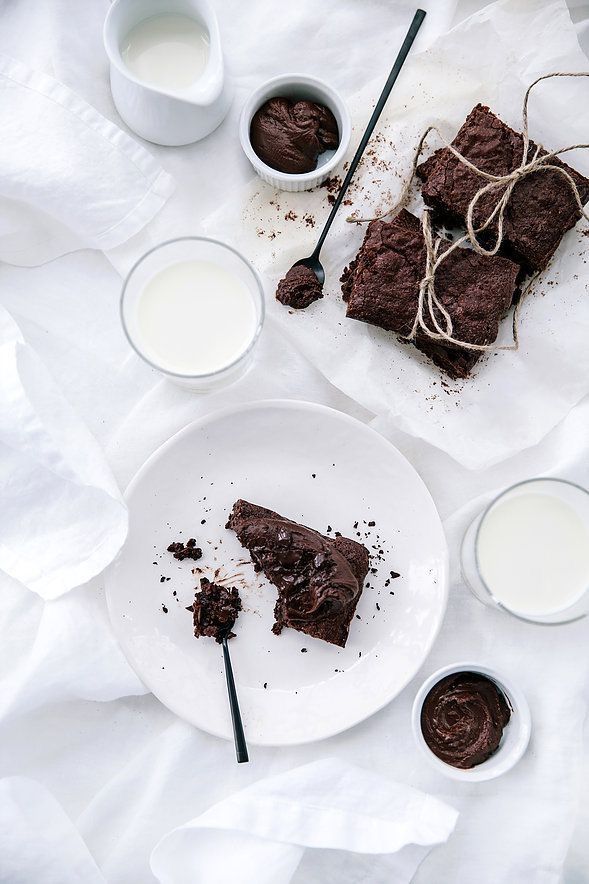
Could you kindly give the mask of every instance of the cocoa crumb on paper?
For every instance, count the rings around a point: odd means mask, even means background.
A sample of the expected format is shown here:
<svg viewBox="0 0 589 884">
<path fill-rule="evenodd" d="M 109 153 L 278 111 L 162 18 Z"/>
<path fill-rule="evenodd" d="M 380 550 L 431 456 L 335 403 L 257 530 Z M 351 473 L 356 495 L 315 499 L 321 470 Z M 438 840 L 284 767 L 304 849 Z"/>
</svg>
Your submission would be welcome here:
<svg viewBox="0 0 589 884">
<path fill-rule="evenodd" d="M 327 189 L 329 195 L 337 194 L 341 188 L 342 184 L 342 180 L 337 175 L 332 177 L 328 177 L 320 186 L 322 188 Z"/>
</svg>

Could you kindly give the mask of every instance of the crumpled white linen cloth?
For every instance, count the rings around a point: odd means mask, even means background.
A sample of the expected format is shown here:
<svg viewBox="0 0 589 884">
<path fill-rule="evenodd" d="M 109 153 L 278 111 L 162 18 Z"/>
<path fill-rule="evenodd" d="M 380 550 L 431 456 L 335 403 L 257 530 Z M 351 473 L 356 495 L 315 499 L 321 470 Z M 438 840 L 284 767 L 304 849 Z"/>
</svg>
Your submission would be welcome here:
<svg viewBox="0 0 589 884">
<path fill-rule="evenodd" d="M 20 776 L 0 780 L 0 841 L 2 849 L 0 853 L 0 880 L 6 884 L 93 884 L 105 884 L 105 880 L 83 841 L 59 804 L 46 789 L 34 781 Z"/>
<path fill-rule="evenodd" d="M 19 265 L 39 264 L 73 250 L 87 247 L 104 250 L 116 247 L 143 228 L 173 192 L 174 182 L 148 151 L 69 88 L 44 72 L 33 70 L 21 61 L 0 52 L 0 104 L 2 108 L 2 136 L 0 140 L 0 260 Z"/>
<path fill-rule="evenodd" d="M 0 52 L 0 100 L 2 127 L 0 142 L 0 261 L 24 265 L 41 263 L 80 248 L 108 249 L 116 247 L 142 229 L 162 207 L 175 188 L 173 179 L 147 150 L 63 83 Z M 125 540 L 127 525 L 126 508 L 102 452 L 55 384 L 5 308 L 0 306 L 0 570 L 48 600 L 90 580 L 111 562 Z"/>
<path fill-rule="evenodd" d="M 123 544 L 127 533 L 127 510 L 100 448 L 51 379 L 35 352 L 24 340 L 16 324 L 4 308 L 0 306 L 0 570 L 46 599 L 52 599 L 96 576 L 110 563 Z"/>
<path fill-rule="evenodd" d="M 16 795 L 14 775 L 34 781 L 53 796 L 85 844 L 84 880 L 123 884 L 156 880 L 149 866 L 149 854 L 164 835 L 247 785 L 328 754 L 433 794 L 461 810 L 460 821 L 448 842 L 431 851 L 415 873 L 415 884 L 490 884 L 584 882 L 589 864 L 587 792 L 589 773 L 583 739 L 588 684 L 586 622 L 559 629 L 538 629 L 485 609 L 466 591 L 456 567 L 460 538 L 471 517 L 502 487 L 535 474 L 560 475 L 588 485 L 589 403 L 586 398 L 538 444 L 489 469 L 466 470 L 437 448 L 382 419 L 375 423 L 414 464 L 430 488 L 444 521 L 454 566 L 448 614 L 435 648 L 421 671 L 395 702 L 365 723 L 323 744 L 285 749 L 252 749 L 250 765 L 235 765 L 232 747 L 181 722 L 149 695 L 129 667 L 111 634 L 98 581 L 46 602 L 13 579 L 0 575 L 0 779 Z M 240 383 L 215 396 L 196 397 L 167 384 L 130 353 L 122 336 L 117 312 L 120 278 L 100 254 L 80 251 L 40 268 L 24 269 L 0 264 L 0 299 L 103 448 L 121 488 L 159 443 L 199 414 L 249 399 L 280 396 L 316 400 L 368 421 L 374 416 L 329 384 L 282 335 L 272 320 L 266 326 L 255 367 Z M 273 0 L 257 0 L 246 9 L 239 0 L 216 0 L 227 58 L 238 85 L 236 102 L 225 124 L 202 144 L 173 150 L 147 148 L 181 186 L 148 228 L 109 254 L 118 267 L 153 237 L 197 230 L 200 222 L 233 187 L 245 183 L 252 173 L 240 154 L 235 125 L 244 95 L 262 79 L 291 68 L 325 76 L 348 97 L 376 76 L 383 76 L 413 9 L 409 1 L 366 0 L 359 16 L 357 4 L 325 0 L 318 20 L 317 4 L 307 0 L 288 5 L 278 16 Z M 502 779 L 474 787 L 449 781 L 425 767 L 412 738 L 409 715 L 413 696 L 422 679 L 440 665 L 467 657 L 491 661 L 516 677 L 531 705 L 534 730 L 529 751 L 517 767 Z M 0 49 L 67 85 L 119 126 L 108 90 L 106 61 L 101 46 L 101 26 L 108 2 L 20 0 L 3 8 Z M 17 853 L 5 853 L 0 825 L 0 856 L 9 855 L 27 884 L 54 884 L 55 852 L 42 840 L 43 826 L 35 812 L 42 794 L 20 783 L 18 805 L 28 832 Z M 480 0 L 434 1 L 429 20 L 430 38 L 481 5 Z M 292 884 L 325 884 L 329 879 L 330 851 L 307 850 Z M 575 0 L 573 11 L 579 34 L 589 17 L 589 5 Z M 57 838 L 55 851 L 63 860 L 60 884 L 67 884 L 69 848 L 60 852 Z M 44 843 L 34 874 L 27 863 L 35 845 Z M 338 884 L 358 884 L 358 877 L 345 868 Z"/>
<path fill-rule="evenodd" d="M 151 856 L 151 869 L 161 884 L 224 884 L 230 880 L 246 884 L 289 884 L 307 848 L 329 850 L 329 880 L 339 881 L 344 874 L 361 881 L 369 868 L 371 884 L 407 884 L 431 847 L 448 840 L 459 814 L 446 804 L 409 786 L 389 781 L 375 773 L 333 758 L 315 762 L 258 782 L 216 804 L 200 816 L 168 833 L 156 846 Z"/>
</svg>

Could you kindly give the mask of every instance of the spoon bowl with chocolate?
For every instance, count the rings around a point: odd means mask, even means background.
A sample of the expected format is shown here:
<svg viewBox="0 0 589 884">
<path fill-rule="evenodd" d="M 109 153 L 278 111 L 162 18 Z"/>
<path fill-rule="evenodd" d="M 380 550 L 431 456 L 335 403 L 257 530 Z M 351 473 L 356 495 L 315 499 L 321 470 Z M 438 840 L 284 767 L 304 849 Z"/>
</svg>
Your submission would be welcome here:
<svg viewBox="0 0 589 884">
<path fill-rule="evenodd" d="M 428 761 L 441 773 L 451 778 L 468 782 L 478 782 L 498 777 L 509 770 L 520 760 L 528 745 L 531 729 L 531 717 L 526 699 L 514 684 L 489 666 L 467 662 L 444 667 L 428 678 L 418 691 L 413 705 L 412 723 L 415 740 Z"/>
<path fill-rule="evenodd" d="M 317 300 L 323 297 L 323 285 L 325 281 L 325 272 L 320 259 L 320 252 L 336 214 L 342 202 L 380 116 L 423 21 L 426 14 L 423 10 L 417 9 L 402 45 L 350 165 L 346 175 L 312 254 L 295 263 L 279 283 L 276 292 L 276 299 L 286 306 L 296 309 L 304 309 Z"/>
</svg>

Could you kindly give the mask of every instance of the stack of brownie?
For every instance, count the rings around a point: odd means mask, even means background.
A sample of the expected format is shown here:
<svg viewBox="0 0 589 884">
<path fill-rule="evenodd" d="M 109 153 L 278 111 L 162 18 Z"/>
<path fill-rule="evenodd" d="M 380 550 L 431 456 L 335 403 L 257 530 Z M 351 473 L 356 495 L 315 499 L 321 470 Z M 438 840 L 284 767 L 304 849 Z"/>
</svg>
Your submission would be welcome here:
<svg viewBox="0 0 589 884">
<path fill-rule="evenodd" d="M 517 181 L 505 210 L 502 244 L 497 256 L 482 256 L 467 248 L 454 250 L 436 271 L 436 294 L 452 319 L 454 339 L 487 346 L 496 340 L 500 320 L 509 310 L 525 274 L 544 270 L 566 232 L 582 217 L 569 183 L 561 173 L 553 170 L 538 170 Z M 391 222 L 373 221 L 369 226 L 361 250 L 342 275 L 342 290 L 348 316 L 406 336 L 411 331 L 418 307 L 419 284 L 425 273 L 426 252 L 420 221 L 404 209 Z M 441 148 L 417 168 L 425 204 L 432 209 L 434 223 L 451 226 L 464 225 L 469 204 L 487 180 L 466 166 L 447 148 Z M 506 175 L 520 165 L 523 153 L 523 136 L 510 128 L 483 105 L 474 107 L 451 144 L 481 171 L 498 175 Z M 452 378 L 466 378 L 484 351 L 435 340 L 421 330 L 412 342 Z M 499 187 L 481 198 L 474 216 L 475 228 L 486 221 L 501 195 Z M 562 168 L 573 178 L 584 204 L 589 198 L 589 180 L 554 157 L 549 164 Z M 494 243 L 498 232 L 493 223 L 479 236 L 483 242 Z M 535 155 L 536 145 L 530 141 L 528 159 Z M 441 314 L 437 321 L 443 326 Z"/>
</svg>

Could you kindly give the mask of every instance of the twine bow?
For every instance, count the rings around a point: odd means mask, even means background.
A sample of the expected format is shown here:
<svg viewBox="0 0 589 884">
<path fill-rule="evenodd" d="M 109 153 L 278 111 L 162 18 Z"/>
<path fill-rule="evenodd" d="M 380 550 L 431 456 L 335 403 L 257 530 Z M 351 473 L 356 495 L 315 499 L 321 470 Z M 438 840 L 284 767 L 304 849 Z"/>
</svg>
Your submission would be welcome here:
<svg viewBox="0 0 589 884">
<path fill-rule="evenodd" d="M 521 163 L 512 171 L 503 175 L 496 175 L 482 170 L 464 156 L 445 138 L 437 127 L 433 125 L 427 128 L 419 140 L 412 164 L 411 173 L 404 185 L 399 200 L 392 209 L 374 219 L 347 219 L 359 223 L 370 220 L 380 220 L 397 213 L 407 202 L 423 147 L 430 132 L 435 131 L 445 146 L 460 162 L 487 181 L 475 194 L 469 204 L 466 217 L 466 233 L 441 252 L 440 245 L 449 242 L 441 236 L 434 237 L 430 209 L 426 208 L 423 214 L 422 225 L 426 254 L 425 272 L 419 287 L 417 312 L 410 333 L 403 337 L 407 340 L 414 340 L 420 329 L 431 339 L 455 345 L 468 350 L 484 351 L 493 350 L 518 350 L 518 320 L 520 308 L 537 274 L 530 279 L 517 304 L 513 316 L 513 344 L 499 346 L 494 344 L 476 344 L 456 339 L 453 335 L 452 318 L 435 293 L 436 273 L 441 263 L 456 249 L 468 241 L 474 251 L 483 256 L 497 255 L 503 241 L 505 212 L 517 183 L 532 173 L 550 170 L 562 175 L 569 185 L 582 217 L 589 221 L 589 214 L 585 211 L 577 185 L 568 171 L 550 162 L 553 158 L 576 149 L 588 149 L 589 143 L 576 144 L 541 154 L 541 147 L 537 146 L 529 159 L 530 141 L 528 127 L 528 102 L 531 91 L 541 81 L 557 77 L 589 77 L 589 72 L 555 72 L 538 77 L 528 88 L 525 94 L 522 113 L 523 150 Z M 484 195 L 503 189 L 490 214 L 482 224 L 475 226 L 474 217 L 477 206 Z M 494 245 L 488 249 L 480 242 L 477 235 L 484 231 L 496 220 L 497 228 Z M 443 325 L 438 321 L 436 310 L 441 317 Z"/>
</svg>

